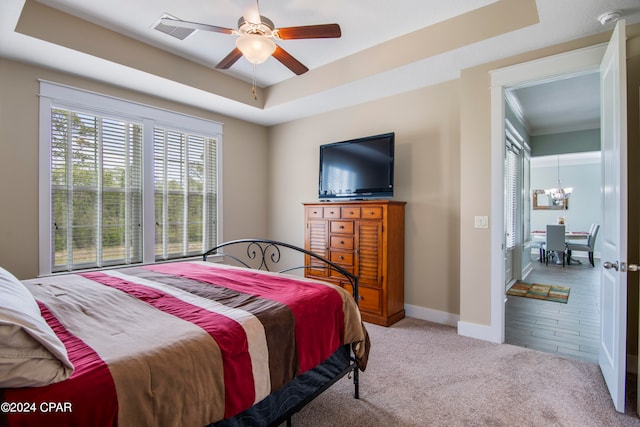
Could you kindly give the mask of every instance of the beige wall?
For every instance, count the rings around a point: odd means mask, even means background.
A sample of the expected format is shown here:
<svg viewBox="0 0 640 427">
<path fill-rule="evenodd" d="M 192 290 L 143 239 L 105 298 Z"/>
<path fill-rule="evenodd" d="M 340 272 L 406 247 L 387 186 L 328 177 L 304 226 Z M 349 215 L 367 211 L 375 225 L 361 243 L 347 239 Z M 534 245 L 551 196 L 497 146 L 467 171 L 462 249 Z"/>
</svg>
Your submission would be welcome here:
<svg viewBox="0 0 640 427">
<path fill-rule="evenodd" d="M 223 123 L 223 182 L 224 186 L 223 237 L 227 239 L 252 236 L 267 237 L 267 218 L 268 132 L 265 127 L 168 101 L 101 84 L 79 77 L 60 73 L 0 58 L 0 198 L 2 205 L 0 212 L 0 265 L 10 270 L 20 278 L 36 277 L 38 269 L 38 79 L 44 79 L 184 113 Z"/>
<path fill-rule="evenodd" d="M 458 82 L 453 81 L 412 92 L 272 127 L 270 131 L 271 161 L 270 188 L 277 189 L 271 193 L 269 230 L 273 237 L 300 245 L 304 243 L 304 213 L 302 203 L 317 201 L 319 145 L 353 138 L 394 131 L 396 136 L 395 200 L 406 201 L 405 286 L 405 303 L 456 315 L 459 311 L 459 184 L 460 170 Z"/>
</svg>

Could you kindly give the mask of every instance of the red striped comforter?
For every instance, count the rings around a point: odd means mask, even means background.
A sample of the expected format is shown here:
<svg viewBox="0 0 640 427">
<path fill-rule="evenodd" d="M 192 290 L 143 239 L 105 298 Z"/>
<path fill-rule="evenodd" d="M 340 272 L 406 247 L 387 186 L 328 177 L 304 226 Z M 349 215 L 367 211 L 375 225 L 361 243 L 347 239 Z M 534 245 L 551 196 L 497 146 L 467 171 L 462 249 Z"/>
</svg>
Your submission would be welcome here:
<svg viewBox="0 0 640 427">
<path fill-rule="evenodd" d="M 124 426 L 205 425 L 236 414 L 253 405 L 298 375 L 321 363 L 343 344 L 364 342 L 365 334 L 358 310 L 350 294 L 329 284 L 260 271 L 227 267 L 205 262 L 178 262 L 61 276 L 24 282 L 39 303 L 44 317 L 65 345 L 75 369 L 74 374 L 65 381 L 44 387 L 2 390 L 4 402 L 21 403 L 20 411 L 0 413 L 0 420 L 10 425 L 119 425 Z M 361 354 L 365 345 L 355 344 Z"/>
</svg>

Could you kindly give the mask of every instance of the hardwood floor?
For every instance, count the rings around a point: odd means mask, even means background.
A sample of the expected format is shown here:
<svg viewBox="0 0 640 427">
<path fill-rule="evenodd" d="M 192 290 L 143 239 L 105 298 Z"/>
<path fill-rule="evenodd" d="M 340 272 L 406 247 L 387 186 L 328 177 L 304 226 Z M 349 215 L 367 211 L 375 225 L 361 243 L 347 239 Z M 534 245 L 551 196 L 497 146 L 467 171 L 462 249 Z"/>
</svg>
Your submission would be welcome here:
<svg viewBox="0 0 640 427">
<path fill-rule="evenodd" d="M 596 259 L 595 268 L 590 266 L 586 258 L 579 258 L 583 264 L 562 266 L 551 263 L 547 266 L 538 262 L 534 262 L 533 270 L 524 280 L 525 282 L 566 286 L 571 288 L 567 304 L 532 299 L 521 297 L 508 296 L 505 311 L 505 342 L 511 344 L 574 358 L 598 364 L 598 356 L 600 325 L 600 262 Z"/>
</svg>

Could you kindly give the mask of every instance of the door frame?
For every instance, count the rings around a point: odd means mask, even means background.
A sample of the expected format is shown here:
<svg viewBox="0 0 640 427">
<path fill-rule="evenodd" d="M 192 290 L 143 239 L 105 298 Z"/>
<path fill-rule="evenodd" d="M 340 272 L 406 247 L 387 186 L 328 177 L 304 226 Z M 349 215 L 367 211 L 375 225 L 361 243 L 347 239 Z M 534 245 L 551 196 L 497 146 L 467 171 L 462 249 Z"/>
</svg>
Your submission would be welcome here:
<svg viewBox="0 0 640 427">
<path fill-rule="evenodd" d="M 607 44 L 601 44 L 547 57 L 491 71 L 491 195 L 491 211 L 492 223 L 498 226 L 491 227 L 491 313 L 490 340 L 497 343 L 503 343 L 505 338 L 504 250 L 505 246 L 504 225 L 504 176 L 505 90 L 512 87 L 523 87 L 582 73 L 594 72 L 599 69 Z"/>
</svg>

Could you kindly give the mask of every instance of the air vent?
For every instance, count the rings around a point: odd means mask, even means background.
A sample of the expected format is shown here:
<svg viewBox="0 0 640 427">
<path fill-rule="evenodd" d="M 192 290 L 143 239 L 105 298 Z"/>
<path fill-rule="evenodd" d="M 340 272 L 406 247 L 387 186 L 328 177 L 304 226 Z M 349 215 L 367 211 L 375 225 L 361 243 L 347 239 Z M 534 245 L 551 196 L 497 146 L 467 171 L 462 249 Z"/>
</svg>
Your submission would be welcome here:
<svg viewBox="0 0 640 427">
<path fill-rule="evenodd" d="M 179 39 L 184 40 L 194 32 L 197 30 L 193 29 L 183 28 L 173 26 L 165 25 L 161 23 L 161 19 L 164 18 L 179 19 L 171 15 L 164 13 L 152 26 L 152 28 Z"/>
</svg>

